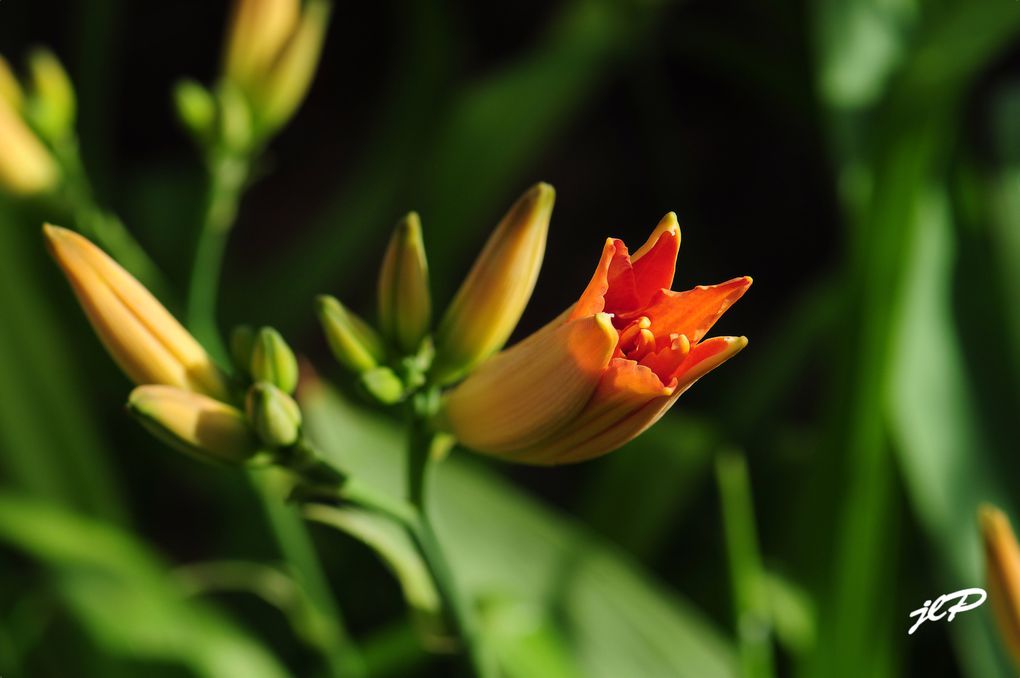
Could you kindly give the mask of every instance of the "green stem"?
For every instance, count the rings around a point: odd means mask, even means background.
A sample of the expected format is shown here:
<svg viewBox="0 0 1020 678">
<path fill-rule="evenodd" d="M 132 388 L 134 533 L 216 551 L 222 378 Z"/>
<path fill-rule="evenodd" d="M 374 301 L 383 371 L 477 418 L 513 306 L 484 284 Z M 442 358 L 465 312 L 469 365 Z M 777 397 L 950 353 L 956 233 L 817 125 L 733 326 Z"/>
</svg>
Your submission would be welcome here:
<svg viewBox="0 0 1020 678">
<path fill-rule="evenodd" d="M 212 152 L 208 161 L 209 182 L 189 284 L 187 297 L 188 325 L 198 340 L 206 346 L 218 360 L 224 360 L 227 354 L 216 321 L 216 308 L 222 262 L 228 238 L 235 219 L 245 183 L 249 174 L 250 164 L 248 157 L 240 154 L 223 152 Z"/>
<path fill-rule="evenodd" d="M 774 678 L 775 673 L 771 633 L 771 612 L 767 595 L 765 575 L 760 559 L 750 484 L 745 459 L 737 453 L 723 453 L 717 460 L 716 468 L 724 525 L 724 531 L 729 561 L 734 612 L 742 670 L 740 674 L 746 678 Z"/>
<path fill-rule="evenodd" d="M 407 461 L 407 492 L 409 501 L 417 511 L 417 520 L 410 530 L 428 566 L 465 647 L 476 678 L 494 678 L 499 675 L 494 659 L 485 646 L 478 631 L 477 616 L 471 602 L 460 589 L 440 543 L 433 529 L 427 498 L 427 488 L 430 475 L 432 449 L 435 437 L 427 428 L 420 412 L 416 412 L 411 425 Z"/>
<path fill-rule="evenodd" d="M 188 325 L 190 330 L 215 358 L 225 362 L 227 354 L 216 320 L 216 308 L 222 259 L 250 168 L 250 156 L 213 149 L 208 158 L 209 184 L 188 291 Z M 283 503 L 278 489 L 262 475 L 252 471 L 250 478 L 261 497 L 271 529 L 282 554 L 298 580 L 304 587 L 326 626 L 328 635 L 321 647 L 331 675 L 337 678 L 360 678 L 367 673 L 358 650 L 348 635 L 303 520 L 296 508 Z"/>
<path fill-rule="evenodd" d="M 306 593 L 323 627 L 320 649 L 329 667 L 329 675 L 338 678 L 362 678 L 368 674 L 358 649 L 345 629 L 340 611 L 334 603 L 334 597 L 316 554 L 299 509 L 282 501 L 274 479 L 263 472 L 251 471 L 249 477 L 260 495 L 270 525 L 279 546 L 296 580 Z"/>
</svg>

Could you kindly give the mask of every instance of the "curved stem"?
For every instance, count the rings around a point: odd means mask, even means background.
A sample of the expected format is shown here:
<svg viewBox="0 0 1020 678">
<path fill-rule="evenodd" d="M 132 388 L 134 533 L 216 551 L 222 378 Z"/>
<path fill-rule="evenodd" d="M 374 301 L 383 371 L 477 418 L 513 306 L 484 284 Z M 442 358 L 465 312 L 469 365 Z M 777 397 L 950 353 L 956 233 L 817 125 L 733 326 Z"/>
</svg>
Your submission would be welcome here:
<svg viewBox="0 0 1020 678">
<path fill-rule="evenodd" d="M 417 512 L 417 521 L 411 526 L 410 531 L 418 545 L 467 651 L 476 678 L 495 678 L 498 674 L 497 668 L 478 631 L 477 616 L 471 600 L 461 591 L 441 545 L 433 529 L 427 498 L 427 491 L 432 463 L 431 453 L 435 439 L 419 411 L 412 421 L 407 460 L 407 489 L 408 499 Z"/>
<path fill-rule="evenodd" d="M 245 182 L 249 173 L 249 158 L 234 153 L 214 152 L 208 161 L 209 183 L 188 289 L 187 302 L 187 315 L 189 327 L 199 341 L 209 349 L 217 359 L 224 360 L 226 353 L 216 321 L 216 308 L 221 267 L 226 244 L 236 216 Z"/>
</svg>

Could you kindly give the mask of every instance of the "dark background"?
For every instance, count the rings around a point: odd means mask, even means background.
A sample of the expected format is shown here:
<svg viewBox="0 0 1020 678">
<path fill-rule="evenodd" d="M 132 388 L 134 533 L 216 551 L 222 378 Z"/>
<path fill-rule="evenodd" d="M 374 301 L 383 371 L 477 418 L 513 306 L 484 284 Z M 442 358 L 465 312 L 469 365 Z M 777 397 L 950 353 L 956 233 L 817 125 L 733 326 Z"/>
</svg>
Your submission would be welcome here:
<svg viewBox="0 0 1020 678">
<path fill-rule="evenodd" d="M 241 322 L 273 324 L 332 381 L 353 397 L 317 329 L 311 299 L 325 291 L 370 316 L 378 262 L 393 224 L 411 208 L 422 215 L 437 307 L 449 299 L 490 229 L 519 193 L 539 179 L 558 189 L 545 266 L 515 339 L 538 327 L 577 298 L 608 235 L 638 246 L 665 212 L 676 210 L 684 233 L 675 289 L 752 274 L 756 284 L 712 333 L 748 335 L 749 349 L 684 396 L 662 425 L 615 455 L 577 467 L 533 470 L 483 462 L 522 491 L 538 496 L 620 550 L 626 562 L 686 596 L 727 638 L 736 636 L 713 460 L 720 451 L 739 451 L 750 465 L 762 561 L 804 596 L 811 631 L 803 647 L 779 637 L 779 675 L 982 675 L 996 652 L 988 608 L 906 635 L 908 613 L 928 598 L 982 583 L 974 515 L 978 501 L 1008 502 L 1017 473 L 1015 415 L 1020 404 L 1020 307 L 1017 180 L 1020 4 L 1011 2 L 691 2 L 337 3 L 316 84 L 294 120 L 271 146 L 260 179 L 245 198 L 228 252 L 221 290 L 222 328 Z M 119 214 L 173 280 L 184 286 L 194 243 L 203 177 L 197 155 L 174 120 L 169 86 L 185 75 L 210 84 L 216 77 L 226 7 L 220 3 L 60 2 L 9 0 L 0 4 L 0 50 L 13 64 L 34 43 L 52 46 L 77 83 L 82 151 L 102 203 Z M 173 564 L 217 558 L 275 559 L 254 498 L 241 478 L 166 453 L 124 417 L 121 406 L 129 385 L 102 352 L 43 250 L 35 223 L 51 216 L 6 201 L 2 256 L 11 260 L 0 307 L 5 347 L 48 346 L 61 355 L 41 360 L 64 390 L 55 427 L 74 409 L 100 443 L 122 523 Z M 52 588 L 53 573 L 13 549 L 0 552 L 0 624 L 10 624 L 7 675 L 62 675 L 46 647 L 104 669 L 94 675 L 155 675 L 151 664 L 105 655 Z M 312 532 L 354 637 L 375 639 L 404 615 L 399 592 L 368 550 L 348 538 L 317 528 Z M 3 486 L 93 511 L 70 496 L 74 480 L 30 466 L 58 466 L 67 447 L 39 433 L 43 453 L 23 449 L 26 438 L 0 435 Z M 242 594 L 214 600 L 253 629 L 299 675 L 315 675 L 316 658 L 280 628 L 280 618 Z M 50 376 L 25 369 L 3 385 L 0 423 L 35 416 L 45 430 L 47 389 L 23 384 Z M 41 591 L 47 613 L 35 637 L 25 633 L 24 591 Z M 411 654 L 415 675 L 443 675 L 460 665 Z M 33 407 L 12 406 L 26 391 L 38 395 Z"/>
</svg>

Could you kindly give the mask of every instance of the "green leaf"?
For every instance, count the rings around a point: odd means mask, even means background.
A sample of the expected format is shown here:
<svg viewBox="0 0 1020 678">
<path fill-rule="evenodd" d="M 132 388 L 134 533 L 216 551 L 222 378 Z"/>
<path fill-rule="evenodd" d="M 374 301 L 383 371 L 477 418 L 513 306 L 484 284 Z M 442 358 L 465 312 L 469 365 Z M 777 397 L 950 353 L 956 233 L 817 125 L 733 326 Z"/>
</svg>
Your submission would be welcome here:
<svg viewBox="0 0 1020 678">
<path fill-rule="evenodd" d="M 641 573 L 640 566 L 567 519 L 527 497 L 464 455 L 455 455 L 437 468 L 432 496 L 436 528 L 462 586 L 477 601 L 506 601 L 541 611 L 539 626 L 552 623 L 571 644 L 568 651 L 585 678 L 617 678 L 626 674 L 648 678 L 711 678 L 736 675 L 733 647 L 690 604 Z M 324 386 L 306 388 L 303 400 L 307 433 L 334 461 L 363 481 L 396 494 L 400 492 L 403 465 L 399 430 L 389 422 L 353 408 Z M 552 643 L 555 634 L 536 643 Z"/>
<path fill-rule="evenodd" d="M 285 678 L 289 673 L 258 642 L 210 606 L 188 597 L 160 560 L 129 535 L 103 523 L 37 501 L 0 492 L 0 539 L 52 567 L 71 609 L 96 643 L 111 653 L 135 660 L 177 662 L 208 678 Z"/>
</svg>

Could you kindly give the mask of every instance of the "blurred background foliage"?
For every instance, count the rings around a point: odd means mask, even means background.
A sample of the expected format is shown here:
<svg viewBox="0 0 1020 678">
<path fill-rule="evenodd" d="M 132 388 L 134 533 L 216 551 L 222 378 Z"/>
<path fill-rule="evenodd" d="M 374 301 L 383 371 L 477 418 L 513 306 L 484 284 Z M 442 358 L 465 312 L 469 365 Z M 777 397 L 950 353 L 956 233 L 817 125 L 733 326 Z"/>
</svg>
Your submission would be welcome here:
<svg viewBox="0 0 1020 678">
<path fill-rule="evenodd" d="M 396 482 L 400 443 L 393 423 L 365 408 L 332 366 L 312 313 L 313 294 L 329 291 L 367 314 L 383 248 L 393 223 L 410 208 L 421 212 L 437 301 L 447 300 L 491 227 L 523 187 L 542 179 L 559 189 L 545 267 L 517 337 L 533 330 L 575 298 L 609 235 L 639 244 L 663 212 L 677 210 L 684 233 L 677 288 L 753 274 L 754 290 L 722 322 L 717 333 L 749 335 L 752 347 L 689 394 L 661 423 L 619 453 L 575 468 L 514 468 L 458 453 L 442 468 L 434 498 L 455 570 L 482 605 L 484 627 L 509 677 L 1002 676 L 1006 668 L 987 607 L 907 636 L 908 613 L 941 593 L 983 584 L 974 510 L 983 499 L 1014 508 L 1020 374 L 1020 4 L 1011 0 L 815 0 L 770 2 L 571 0 L 557 3 L 386 2 L 337 4 L 318 81 L 294 122 L 275 143 L 233 231 L 221 291 L 221 323 L 273 323 L 338 386 L 304 389 L 312 437 L 382 484 Z M 400 544 L 388 544 L 399 584 L 365 545 L 317 523 L 359 516 L 320 516 L 308 529 L 264 508 L 244 477 L 170 454 L 123 415 L 128 384 L 105 355 L 43 249 L 38 224 L 62 216 L 0 197 L 0 674 L 7 676 L 310 676 L 439 676 L 463 671 L 456 660 L 424 651 L 416 633 L 428 611 L 407 612 L 402 593 L 414 588 L 413 574 L 400 570 Z M 202 201 L 202 166 L 173 119 L 169 85 L 185 74 L 212 80 L 227 10 L 223 3 L 9 0 L 0 4 L 0 51 L 15 63 L 35 43 L 53 46 L 78 86 L 83 156 L 102 203 L 116 211 L 180 290 L 188 273 Z M 281 551 L 267 523 L 282 520 L 293 543 Z M 305 551 L 304 566 L 280 555 Z"/>
</svg>

